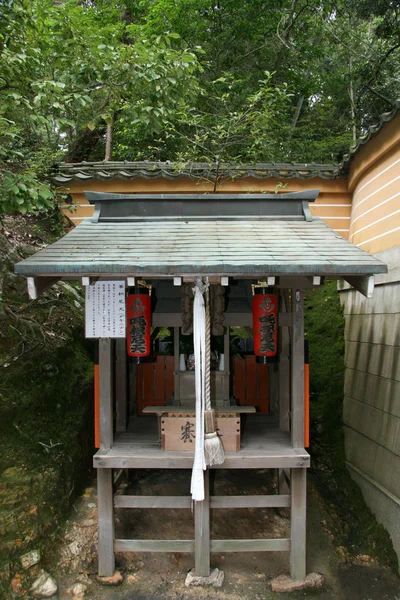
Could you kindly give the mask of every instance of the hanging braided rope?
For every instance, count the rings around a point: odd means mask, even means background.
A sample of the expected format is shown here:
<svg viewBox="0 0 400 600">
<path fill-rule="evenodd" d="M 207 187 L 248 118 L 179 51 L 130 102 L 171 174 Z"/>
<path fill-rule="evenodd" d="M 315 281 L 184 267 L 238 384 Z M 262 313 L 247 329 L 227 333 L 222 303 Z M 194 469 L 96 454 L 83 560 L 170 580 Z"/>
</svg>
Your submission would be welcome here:
<svg viewBox="0 0 400 600">
<path fill-rule="evenodd" d="M 206 320 L 205 329 L 205 393 L 205 410 L 210 412 L 211 408 L 211 342 L 211 322 L 210 313 L 209 294 L 210 293 L 206 292 L 206 297 L 205 316 Z"/>
<path fill-rule="evenodd" d="M 209 293 L 207 290 L 206 295 L 205 320 L 206 318 L 205 329 L 205 412 L 204 416 L 205 420 L 205 439 L 204 443 L 205 461 L 208 466 L 222 464 L 225 459 L 225 455 L 221 440 L 216 431 L 215 424 L 215 414 L 211 407 L 211 321 L 210 308 Z"/>
</svg>

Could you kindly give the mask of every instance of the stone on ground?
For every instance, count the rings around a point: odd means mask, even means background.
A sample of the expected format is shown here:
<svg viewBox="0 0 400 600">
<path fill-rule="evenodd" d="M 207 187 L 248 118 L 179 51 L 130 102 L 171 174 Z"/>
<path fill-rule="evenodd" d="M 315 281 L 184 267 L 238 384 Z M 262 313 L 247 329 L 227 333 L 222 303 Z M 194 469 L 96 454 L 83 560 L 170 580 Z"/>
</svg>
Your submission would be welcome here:
<svg viewBox="0 0 400 600">
<path fill-rule="evenodd" d="M 23 569 L 28 569 L 34 565 L 39 563 L 41 558 L 40 551 L 38 550 L 33 550 L 21 556 L 20 559 L 21 565 Z"/>
<path fill-rule="evenodd" d="M 323 576 L 318 573 L 312 573 L 307 575 L 304 579 L 298 580 L 293 580 L 287 575 L 281 575 L 277 577 L 270 582 L 271 588 L 273 592 L 291 592 L 305 589 L 316 588 L 321 588 L 324 582 Z"/>
<path fill-rule="evenodd" d="M 198 586 L 203 586 L 222 587 L 224 579 L 224 571 L 222 571 L 217 568 L 215 568 L 208 577 L 204 576 L 197 576 L 191 571 L 188 573 L 185 582 L 185 587 Z"/>
<path fill-rule="evenodd" d="M 122 574 L 118 571 L 115 571 L 113 576 L 109 577 L 102 577 L 98 575 L 96 577 L 97 581 L 102 584 L 105 585 L 118 585 L 122 583 L 123 582 L 123 578 Z"/>
<path fill-rule="evenodd" d="M 76 583 L 68 589 L 68 594 L 75 596 L 84 595 L 87 590 L 87 586 L 83 583 Z"/>
<path fill-rule="evenodd" d="M 56 594 L 57 590 L 57 584 L 54 578 L 50 576 L 46 571 L 42 571 L 38 578 L 34 582 L 30 590 L 35 598 L 50 598 Z"/>
</svg>

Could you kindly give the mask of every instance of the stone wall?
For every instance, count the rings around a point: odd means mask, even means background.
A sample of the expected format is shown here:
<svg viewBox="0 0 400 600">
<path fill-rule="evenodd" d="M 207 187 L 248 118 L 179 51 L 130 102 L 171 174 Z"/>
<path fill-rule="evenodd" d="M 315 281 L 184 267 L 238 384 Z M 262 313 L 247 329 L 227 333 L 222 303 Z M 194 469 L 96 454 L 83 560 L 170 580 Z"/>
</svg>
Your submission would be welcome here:
<svg viewBox="0 0 400 600">
<path fill-rule="evenodd" d="M 367 503 L 391 536 L 395 550 L 400 560 L 400 245 L 374 255 L 388 264 L 389 274 L 375 276 L 375 296 L 369 300 L 345 284 L 339 286 L 340 296 L 345 315 L 345 350 L 344 423 L 347 465 L 352 477 L 360 487 Z"/>
</svg>

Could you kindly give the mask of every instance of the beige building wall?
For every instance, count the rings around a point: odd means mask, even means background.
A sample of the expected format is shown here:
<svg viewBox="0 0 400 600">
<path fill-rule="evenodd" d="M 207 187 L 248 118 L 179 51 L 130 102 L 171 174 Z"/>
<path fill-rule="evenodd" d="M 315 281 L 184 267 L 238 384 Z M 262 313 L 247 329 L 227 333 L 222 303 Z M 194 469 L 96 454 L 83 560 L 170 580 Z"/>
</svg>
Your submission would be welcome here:
<svg viewBox="0 0 400 600">
<path fill-rule="evenodd" d="M 347 189 L 347 178 L 331 180 L 319 178 L 309 179 L 292 179 L 288 180 L 273 178 L 264 179 L 246 178 L 239 178 L 233 181 L 229 180 L 221 181 L 216 192 L 227 193 L 259 193 L 263 192 L 274 193 L 278 188 L 283 193 L 319 188 L 320 192 L 319 198 L 310 207 L 313 216 L 320 217 L 332 228 L 338 233 L 347 239 L 349 232 L 351 209 L 351 194 Z M 140 179 L 103 181 L 94 179 L 87 182 L 74 182 L 65 187 L 65 192 L 71 194 L 74 204 L 62 206 L 63 213 L 76 225 L 85 217 L 92 215 L 94 208 L 86 201 L 83 191 L 96 191 L 122 193 L 208 193 L 213 192 L 213 184 L 187 177 L 171 180 L 161 177 L 154 179 Z"/>
<path fill-rule="evenodd" d="M 349 188 L 353 195 L 349 237 L 351 242 L 372 254 L 400 245 L 400 112 L 393 120 L 386 124 L 379 134 L 360 149 L 351 166 L 349 181 Z"/>
<path fill-rule="evenodd" d="M 345 359 L 344 422 L 347 465 L 352 478 L 358 483 L 368 504 L 379 520 L 389 532 L 400 561 L 400 113 L 385 125 L 378 134 L 359 149 L 352 162 L 349 179 L 349 187 L 353 194 L 349 240 L 388 264 L 389 274 L 376 276 L 374 298 L 367 299 L 343 283 L 339 289 L 345 315 Z"/>
</svg>

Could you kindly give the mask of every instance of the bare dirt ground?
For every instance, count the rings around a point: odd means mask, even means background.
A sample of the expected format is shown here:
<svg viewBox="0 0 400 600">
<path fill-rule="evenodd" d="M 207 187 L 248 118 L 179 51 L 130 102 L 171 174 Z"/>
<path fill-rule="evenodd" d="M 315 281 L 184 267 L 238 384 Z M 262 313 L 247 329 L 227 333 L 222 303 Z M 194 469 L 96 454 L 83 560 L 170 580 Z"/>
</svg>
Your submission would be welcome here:
<svg viewBox="0 0 400 600">
<path fill-rule="evenodd" d="M 225 581 L 222 589 L 186 588 L 184 584 L 187 572 L 193 567 L 193 556 L 188 554 L 140 554 L 128 553 L 117 555 L 117 567 L 124 575 L 124 582 L 118 587 L 104 587 L 95 580 L 96 562 L 83 565 L 66 574 L 57 573 L 55 564 L 51 571 L 59 583 L 58 600 L 72 599 L 67 590 L 79 577 L 87 580 L 87 600 L 179 600 L 203 599 L 216 600 L 257 600 L 314 598 L 320 600 L 400 600 L 400 579 L 393 573 L 364 556 L 347 563 L 342 549 L 335 548 L 332 542 L 333 537 L 327 528 L 327 508 L 312 483 L 309 487 L 308 510 L 307 571 L 323 573 L 325 584 L 321 590 L 305 591 L 288 594 L 272 592 L 269 585 L 271 579 L 289 570 L 288 553 L 279 552 L 212 554 L 212 567 L 217 567 L 225 571 Z M 193 516 L 190 510 L 120 510 L 116 514 L 116 536 L 121 538 L 154 539 L 193 539 Z M 238 509 L 234 510 L 213 510 L 211 516 L 212 538 L 241 538 L 286 537 L 289 531 L 289 515 L 287 509 Z M 120 493 L 132 492 L 145 495 L 187 495 L 189 490 L 190 473 L 186 471 L 153 471 L 139 471 L 131 481 L 120 488 Z M 211 494 L 255 494 L 273 493 L 276 483 L 270 471 L 222 471 L 212 472 Z M 89 491 L 76 506 L 75 521 L 83 521 L 94 517 L 95 491 Z"/>
</svg>

